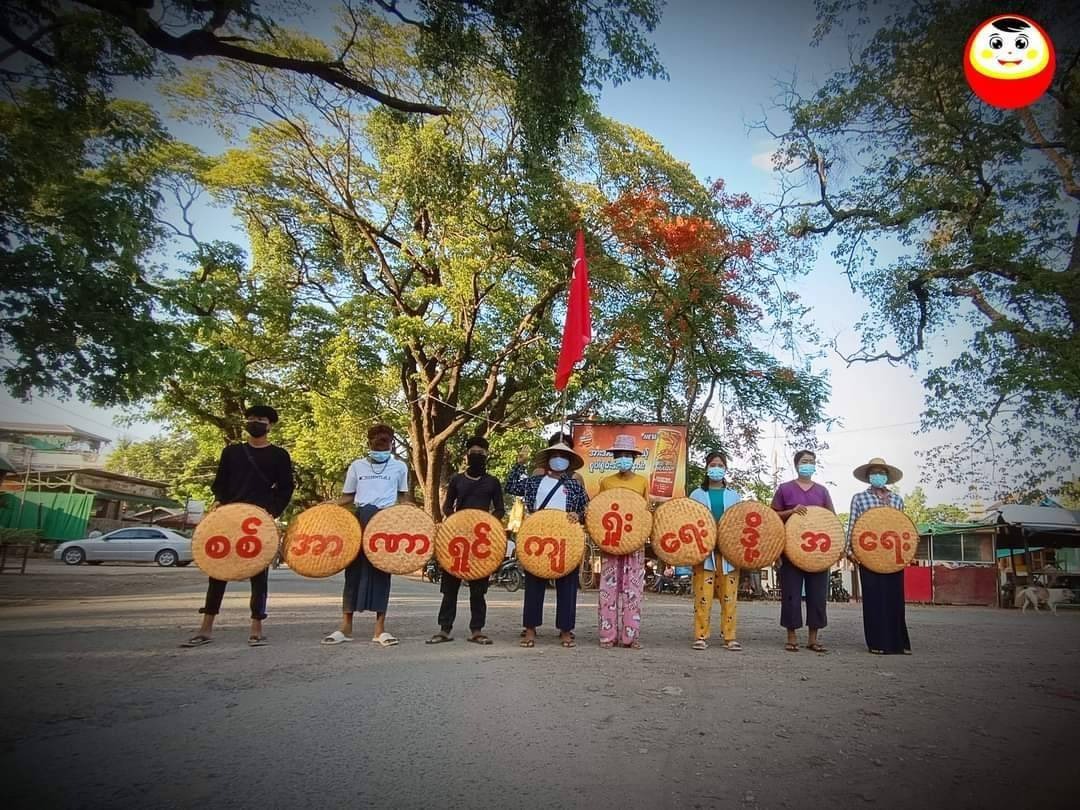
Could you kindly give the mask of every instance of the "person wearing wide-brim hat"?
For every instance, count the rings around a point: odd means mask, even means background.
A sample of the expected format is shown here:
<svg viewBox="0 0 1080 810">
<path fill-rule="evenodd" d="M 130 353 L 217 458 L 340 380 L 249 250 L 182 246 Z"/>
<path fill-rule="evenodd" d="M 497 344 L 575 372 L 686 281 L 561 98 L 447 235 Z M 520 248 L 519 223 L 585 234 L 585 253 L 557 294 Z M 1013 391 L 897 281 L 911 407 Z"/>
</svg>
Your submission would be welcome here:
<svg viewBox="0 0 1080 810">
<path fill-rule="evenodd" d="M 905 615 L 904 586 L 904 570 L 889 574 L 878 574 L 860 565 L 859 572 L 862 595 L 864 634 L 869 652 L 876 654 L 910 654 L 911 650 Z M 904 503 L 902 498 L 887 487 L 902 479 L 902 471 L 878 456 L 852 471 L 855 478 L 870 485 L 866 490 L 856 493 L 851 502 L 848 525 L 847 548 L 850 555 L 852 529 L 860 516 L 870 509 L 880 507 L 890 507 L 903 511 Z"/>
<path fill-rule="evenodd" d="M 506 484 L 506 492 L 524 498 L 526 511 L 530 514 L 545 508 L 565 510 L 572 520 L 583 522 L 588 499 L 583 483 L 573 477 L 573 472 L 585 465 L 584 461 L 570 445 L 560 441 L 546 447 L 535 456 L 534 464 L 544 470 L 544 474 L 528 476 L 523 463 L 514 464 L 509 473 Z M 576 569 L 555 581 L 556 595 L 556 625 L 560 632 L 560 642 L 565 649 L 576 646 L 573 634 L 576 622 L 576 602 L 578 586 L 578 573 Z M 525 632 L 520 644 L 524 647 L 535 647 L 536 627 L 541 626 L 546 581 L 526 572 L 523 617 Z"/>
<path fill-rule="evenodd" d="M 640 649 L 641 606 L 645 585 L 644 548 L 631 554 L 615 556 L 601 551 L 601 563 L 598 602 L 598 616 L 599 642 L 601 647 L 610 648 L 618 644 L 625 648 Z M 648 479 L 644 476 L 634 472 L 635 462 L 642 453 L 637 447 L 633 435 L 624 434 L 616 436 L 613 446 L 607 451 L 612 454 L 615 472 L 602 478 L 599 485 L 600 492 L 618 488 L 628 489 L 646 498 Z"/>
</svg>

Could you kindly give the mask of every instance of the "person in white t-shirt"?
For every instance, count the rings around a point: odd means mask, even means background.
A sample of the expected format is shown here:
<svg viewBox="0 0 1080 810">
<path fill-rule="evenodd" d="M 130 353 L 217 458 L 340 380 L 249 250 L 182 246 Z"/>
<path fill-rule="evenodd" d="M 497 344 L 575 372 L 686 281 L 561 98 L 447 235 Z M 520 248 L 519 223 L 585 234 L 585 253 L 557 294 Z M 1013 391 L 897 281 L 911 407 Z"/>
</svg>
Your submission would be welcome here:
<svg viewBox="0 0 1080 810">
<path fill-rule="evenodd" d="M 388 426 L 380 423 L 368 431 L 369 454 L 350 464 L 342 493 L 336 503 L 353 507 L 363 528 L 379 510 L 398 504 L 413 502 L 406 465 L 392 454 L 394 431 Z M 343 615 L 340 627 L 322 640 L 323 645 L 336 645 L 353 640 L 353 612 L 373 611 L 376 615 L 373 641 L 384 647 L 396 645 L 399 641 L 385 630 L 385 621 L 391 586 L 391 575 L 374 568 L 362 551 L 346 570 L 343 594 Z"/>
</svg>

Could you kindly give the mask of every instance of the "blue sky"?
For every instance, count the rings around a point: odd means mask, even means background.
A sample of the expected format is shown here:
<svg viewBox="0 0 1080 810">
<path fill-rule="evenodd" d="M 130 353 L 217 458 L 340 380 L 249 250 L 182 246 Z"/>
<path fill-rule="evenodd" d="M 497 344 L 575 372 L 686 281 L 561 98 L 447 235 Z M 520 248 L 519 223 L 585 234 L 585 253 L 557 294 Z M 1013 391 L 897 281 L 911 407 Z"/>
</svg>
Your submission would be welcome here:
<svg viewBox="0 0 1080 810">
<path fill-rule="evenodd" d="M 665 82 L 637 81 L 604 90 L 600 107 L 606 115 L 642 128 L 663 143 L 674 156 L 689 163 L 699 177 L 724 178 L 730 191 L 745 191 L 764 201 L 776 190 L 768 156 L 774 145 L 763 131 L 748 131 L 748 125 L 761 117 L 764 108 L 781 128 L 783 121 L 771 107 L 778 81 L 795 77 L 802 92 L 813 91 L 832 71 L 843 67 L 849 55 L 839 36 L 815 48 L 809 45 L 815 21 L 812 1 L 774 3 L 696 2 L 692 0 L 672 0 L 654 38 L 671 79 Z M 923 394 L 921 382 L 907 370 L 879 364 L 849 368 L 832 356 L 816 365 L 829 373 L 834 388 L 827 415 L 840 418 L 842 426 L 818 437 L 830 445 L 821 456 L 822 479 L 831 486 L 838 508 L 862 487 L 849 472 L 875 455 L 881 455 L 907 473 L 900 489 L 906 492 L 923 481 L 915 451 L 939 443 L 943 437 L 915 435 Z M 853 326 L 864 310 L 864 302 L 852 293 L 828 251 L 822 251 L 812 273 L 793 286 L 814 309 L 814 318 L 822 334 L 852 351 L 858 344 Z M 158 427 L 146 423 L 120 428 L 111 422 L 118 413 L 43 397 L 26 406 L 1 394 L 0 410 L 9 420 L 69 422 L 109 437 L 148 438 Z M 791 461 L 783 437 L 766 430 L 765 451 L 776 455 L 786 475 Z M 926 485 L 931 501 L 963 502 L 967 485 L 940 490 Z M 970 483 L 979 484 L 992 472 L 983 464 Z M 192 138 L 192 128 L 177 128 L 178 136 Z M 217 138 L 202 141 L 211 150 Z"/>
</svg>

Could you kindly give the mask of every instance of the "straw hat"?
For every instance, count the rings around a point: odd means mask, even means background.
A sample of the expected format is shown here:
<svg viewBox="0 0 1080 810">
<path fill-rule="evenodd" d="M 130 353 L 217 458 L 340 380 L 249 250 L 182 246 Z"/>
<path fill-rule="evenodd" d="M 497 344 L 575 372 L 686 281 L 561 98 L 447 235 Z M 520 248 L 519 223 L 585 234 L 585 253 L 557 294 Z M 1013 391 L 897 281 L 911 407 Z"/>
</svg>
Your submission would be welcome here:
<svg viewBox="0 0 1080 810">
<path fill-rule="evenodd" d="M 636 456 L 642 455 L 642 451 L 637 448 L 635 438 L 631 435 L 626 434 L 616 435 L 614 445 L 607 451 L 613 454 L 618 452 L 634 454 Z"/>
<path fill-rule="evenodd" d="M 740 569 L 753 570 L 769 567 L 778 559 L 784 550 L 786 539 L 784 523 L 772 508 L 760 502 L 750 500 L 739 502 L 726 510 L 718 523 L 718 535 L 717 546 L 723 557 L 730 563 Z"/>
<path fill-rule="evenodd" d="M 625 488 L 613 488 L 601 492 L 589 501 L 584 521 L 589 535 L 604 553 L 619 556 L 635 553 L 643 548 L 650 535 L 653 519 L 645 498 L 636 492 Z"/>
<path fill-rule="evenodd" d="M 901 571 L 909 565 L 916 555 L 919 543 L 919 533 L 911 519 L 902 512 L 890 507 L 874 507 L 863 513 L 855 523 L 852 533 L 852 550 L 859 564 L 876 573 L 887 574 Z"/>
<path fill-rule="evenodd" d="M 449 574 L 466 581 L 486 578 L 498 570 L 506 554 L 507 542 L 506 532 L 500 520 L 482 509 L 465 509 L 454 513 L 436 527 L 435 538 L 435 554 L 440 567 Z"/>
<path fill-rule="evenodd" d="M 898 468 L 888 464 L 881 457 L 874 457 L 867 463 L 856 468 L 853 472 L 854 477 L 862 482 L 869 483 L 868 475 L 868 471 L 873 468 L 882 468 L 886 470 L 888 475 L 887 484 L 892 484 L 901 480 L 903 476 L 902 471 Z"/>
<path fill-rule="evenodd" d="M 327 503 L 317 505 L 306 510 L 292 520 L 287 528 L 285 540 L 285 560 L 291 570 L 305 577 L 320 578 L 331 576 L 343 570 L 354 561 L 360 551 L 362 536 L 361 528 L 354 514 L 340 505 Z"/>
<path fill-rule="evenodd" d="M 838 517 L 830 510 L 817 506 L 808 506 L 804 515 L 796 513 L 789 517 L 786 524 L 786 535 L 785 554 L 789 561 L 798 568 L 807 573 L 815 573 L 828 570 L 843 556 L 845 544 L 844 530 Z"/>
<path fill-rule="evenodd" d="M 535 466 L 547 467 L 548 459 L 551 453 L 556 452 L 562 452 L 570 455 L 570 465 L 567 471 L 574 471 L 579 469 L 584 466 L 584 461 L 572 448 L 565 444 L 561 443 L 556 443 L 540 451 L 535 457 L 534 462 Z"/>
<path fill-rule="evenodd" d="M 212 578 L 225 581 L 248 579 L 266 569 L 277 554 L 279 543 L 279 534 L 272 516 L 260 507 L 245 503 L 233 503 L 220 506 L 206 515 L 196 528 L 192 540 L 192 554 L 197 566 Z"/>
</svg>

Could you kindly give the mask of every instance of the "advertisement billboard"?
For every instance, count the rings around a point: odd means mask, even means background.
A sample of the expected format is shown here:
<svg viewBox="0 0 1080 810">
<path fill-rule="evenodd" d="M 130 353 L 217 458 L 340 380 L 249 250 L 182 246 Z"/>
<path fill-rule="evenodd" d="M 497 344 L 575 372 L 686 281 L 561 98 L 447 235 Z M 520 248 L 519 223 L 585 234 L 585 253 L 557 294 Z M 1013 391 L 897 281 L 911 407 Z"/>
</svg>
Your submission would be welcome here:
<svg viewBox="0 0 1080 810">
<path fill-rule="evenodd" d="M 638 457 L 633 471 L 648 479 L 647 497 L 652 501 L 663 501 L 686 496 L 687 457 L 687 426 L 682 424 L 641 423 L 629 424 L 599 423 L 581 423 L 572 425 L 575 448 L 585 461 L 585 465 L 580 471 L 590 498 L 598 494 L 601 479 L 616 472 L 610 448 L 614 445 L 616 437 L 623 434 L 632 436 L 642 455 Z"/>
</svg>

